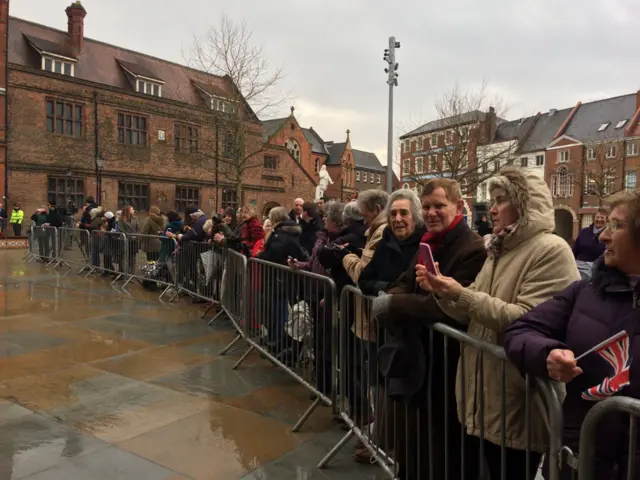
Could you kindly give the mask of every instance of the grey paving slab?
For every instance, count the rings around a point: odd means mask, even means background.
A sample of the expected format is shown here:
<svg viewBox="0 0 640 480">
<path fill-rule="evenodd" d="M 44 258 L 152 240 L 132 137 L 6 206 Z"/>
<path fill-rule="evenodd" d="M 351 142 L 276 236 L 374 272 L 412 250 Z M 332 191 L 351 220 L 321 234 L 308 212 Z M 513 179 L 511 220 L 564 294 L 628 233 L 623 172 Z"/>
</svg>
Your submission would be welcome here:
<svg viewBox="0 0 640 480">
<path fill-rule="evenodd" d="M 33 413 L 32 411 L 21 406 L 16 404 L 7 402 L 8 403 L 0 403 L 0 429 L 2 423 L 15 420 Z"/>
<path fill-rule="evenodd" d="M 69 343 L 69 340 L 60 338 L 55 336 L 39 332 L 27 331 L 14 331 L 0 335 L 0 342 L 4 341 L 23 347 L 24 351 L 20 353 L 27 353 L 38 350 L 52 348 Z"/>
<path fill-rule="evenodd" d="M 290 377 L 270 365 L 257 365 L 249 366 L 236 370 L 232 370 L 235 359 L 221 358 L 212 362 L 187 369 L 181 372 L 157 379 L 152 382 L 180 391 L 202 395 L 225 397 L 245 396 L 265 387 L 291 382 Z"/>
<path fill-rule="evenodd" d="M 176 473 L 161 466 L 115 447 L 111 447 L 79 458 L 64 460 L 54 467 L 27 477 L 27 480 L 146 480 L 166 480 L 177 477 Z"/>
<path fill-rule="evenodd" d="M 39 414 L 31 413 L 2 423 L 0 427 L 0 478 L 15 480 L 23 478 L 59 464 L 63 459 L 76 457 L 106 448 L 107 444 L 93 437 L 82 434 L 71 428 L 67 427 Z"/>
<path fill-rule="evenodd" d="M 159 386 L 126 378 L 115 374 L 105 374 L 86 381 L 73 384 L 72 389 L 78 398 L 75 403 L 48 411 L 47 414 L 68 425 L 76 425 L 134 409 L 138 407 L 180 398 L 181 394 L 173 390 Z"/>
<path fill-rule="evenodd" d="M 199 322 L 197 323 L 190 323 L 164 324 L 151 327 L 145 327 L 129 332 L 130 337 L 137 340 L 153 344 L 164 345 L 171 345 L 179 342 L 196 339 L 210 335 L 213 332 L 204 324 Z"/>
<path fill-rule="evenodd" d="M 270 462 L 243 478 L 249 480 L 301 479 L 308 480 L 385 480 L 389 478 L 382 469 L 374 465 L 362 465 L 355 462 L 351 457 L 354 450 L 355 440 L 352 441 L 342 449 L 328 466 L 321 470 L 317 468 L 317 464 L 346 432 L 336 429 L 314 437 L 310 440 L 301 444 L 292 451 L 277 459 Z"/>
<path fill-rule="evenodd" d="M 27 353 L 28 349 L 24 347 L 0 338 L 0 358 L 4 358 L 22 354 L 23 353 Z"/>
</svg>

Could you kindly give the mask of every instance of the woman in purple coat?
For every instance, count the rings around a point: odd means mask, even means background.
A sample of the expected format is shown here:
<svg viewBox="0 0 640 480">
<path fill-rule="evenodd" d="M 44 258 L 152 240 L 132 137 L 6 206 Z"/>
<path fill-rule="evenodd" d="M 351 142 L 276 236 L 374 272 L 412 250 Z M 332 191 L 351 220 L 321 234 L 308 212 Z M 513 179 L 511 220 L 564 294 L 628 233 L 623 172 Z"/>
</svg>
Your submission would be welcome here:
<svg viewBox="0 0 640 480">
<path fill-rule="evenodd" d="M 612 199 L 610 220 L 599 238 L 605 245 L 605 255 L 595 262 L 591 280 L 578 281 L 553 298 L 537 306 L 508 328 L 505 333 L 505 349 L 509 358 L 522 372 L 566 383 L 567 395 L 563 405 L 564 421 L 563 443 L 577 453 L 581 426 L 587 413 L 596 402 L 614 393 L 640 399 L 640 342 L 635 337 L 640 334 L 638 300 L 640 272 L 640 195 L 624 193 Z M 596 440 L 596 478 L 610 480 L 626 478 L 628 439 L 628 420 L 625 414 L 615 414 L 599 424 Z M 621 331 L 627 331 L 630 340 L 622 350 L 633 359 L 630 370 L 630 382 L 616 393 L 609 392 L 604 395 L 588 395 L 587 391 L 613 375 L 613 369 L 598 353 L 590 353 L 577 362 L 575 358 Z M 566 470 L 563 477 L 572 478 Z"/>
</svg>

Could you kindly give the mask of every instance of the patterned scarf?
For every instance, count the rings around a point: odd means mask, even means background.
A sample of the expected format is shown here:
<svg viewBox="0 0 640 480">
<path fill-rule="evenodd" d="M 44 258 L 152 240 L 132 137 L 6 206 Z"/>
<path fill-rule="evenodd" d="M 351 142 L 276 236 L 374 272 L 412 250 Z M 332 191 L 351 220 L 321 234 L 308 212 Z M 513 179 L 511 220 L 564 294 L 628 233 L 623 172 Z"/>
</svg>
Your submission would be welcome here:
<svg viewBox="0 0 640 480">
<path fill-rule="evenodd" d="M 503 231 L 497 234 L 493 234 L 487 237 L 486 246 L 487 251 L 491 254 L 496 258 L 500 257 L 502 254 L 505 240 L 513 234 L 517 229 L 517 222 L 511 225 L 504 228 Z"/>
</svg>

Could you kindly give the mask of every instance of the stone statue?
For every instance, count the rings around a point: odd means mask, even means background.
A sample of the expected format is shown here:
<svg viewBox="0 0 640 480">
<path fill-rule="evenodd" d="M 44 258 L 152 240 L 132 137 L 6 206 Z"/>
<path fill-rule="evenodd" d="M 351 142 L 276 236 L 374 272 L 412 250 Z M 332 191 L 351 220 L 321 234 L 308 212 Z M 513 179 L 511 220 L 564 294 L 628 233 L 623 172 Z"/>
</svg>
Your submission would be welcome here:
<svg viewBox="0 0 640 480">
<path fill-rule="evenodd" d="M 329 185 L 334 183 L 329 174 L 325 165 L 323 165 L 319 171 L 319 175 L 320 179 L 317 187 L 316 188 L 316 192 L 315 201 L 322 199 L 326 190 Z"/>
</svg>

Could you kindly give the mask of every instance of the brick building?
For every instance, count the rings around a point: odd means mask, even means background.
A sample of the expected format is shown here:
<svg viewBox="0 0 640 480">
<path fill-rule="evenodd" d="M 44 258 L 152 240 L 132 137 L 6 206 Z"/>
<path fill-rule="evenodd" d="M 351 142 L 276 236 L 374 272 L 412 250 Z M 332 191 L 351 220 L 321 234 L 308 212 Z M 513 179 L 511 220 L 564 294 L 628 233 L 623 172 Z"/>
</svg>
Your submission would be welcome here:
<svg viewBox="0 0 640 480">
<path fill-rule="evenodd" d="M 400 136 L 401 180 L 403 188 L 413 188 L 418 192 L 425 180 L 438 177 L 453 178 L 460 182 L 465 203 L 464 214 L 470 224 L 475 194 L 476 172 L 483 169 L 478 163 L 478 148 L 491 143 L 494 138 L 497 127 L 503 120 L 496 116 L 494 107 L 490 107 L 487 112 L 476 110 L 432 121 Z"/>
<path fill-rule="evenodd" d="M 579 103 L 572 109 L 554 134 L 546 149 L 545 178 L 551 189 L 556 209 L 556 228 L 559 234 L 568 239 L 576 237 L 579 229 L 589 225 L 597 208 L 610 195 L 622 190 L 637 191 L 637 174 L 640 167 L 640 92 L 634 93 L 587 103 Z"/>
<path fill-rule="evenodd" d="M 374 153 L 353 149 L 351 145 L 351 132 L 347 130 L 346 142 L 337 143 L 330 141 L 324 141 L 312 127 L 306 128 L 300 126 L 295 116 L 295 110 L 292 106 L 291 113 L 288 117 L 264 121 L 264 142 L 272 146 L 287 149 L 291 155 L 315 181 L 319 180 L 318 173 L 321 167 L 325 165 L 334 183 L 327 188 L 324 196 L 328 199 L 337 199 L 348 201 L 355 197 L 357 192 L 373 188 L 386 188 L 386 171 Z M 394 173 L 393 188 L 399 188 L 399 178 Z M 313 196 L 303 198 L 311 200 Z"/>
<path fill-rule="evenodd" d="M 213 76 L 170 62 L 84 37 L 85 10 L 78 0 L 67 8 L 68 31 L 61 31 L 8 16 L 6 1 L 0 0 L 0 30 L 0 39 L 9 38 L 8 66 L 0 63 L 0 98 L 4 101 L 3 79 L 8 75 L 8 143 L 0 136 L 0 164 L 6 148 L 8 201 L 20 201 L 27 215 L 50 199 L 62 204 L 71 199 L 80 206 L 88 195 L 96 196 L 100 183 L 102 204 L 110 210 L 129 202 L 139 211 L 155 204 L 163 210 L 182 209 L 189 203 L 197 203 L 206 213 L 220 207 L 251 204 L 265 210 L 276 205 L 289 205 L 296 196 L 311 197 L 317 182 L 283 147 L 263 144 L 263 126 L 228 77 Z M 230 165 L 234 140 L 249 156 L 241 180 L 230 180 L 222 165 Z M 244 129 L 241 143 L 216 120 L 238 117 Z M 4 134 L 3 109 L 0 103 L 0 129 Z"/>
</svg>

